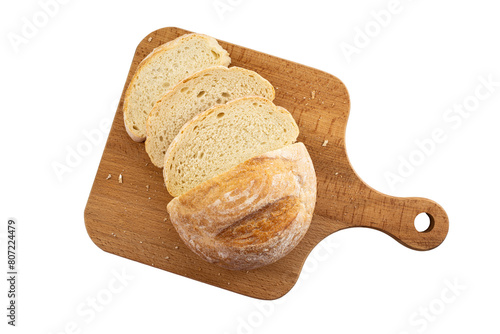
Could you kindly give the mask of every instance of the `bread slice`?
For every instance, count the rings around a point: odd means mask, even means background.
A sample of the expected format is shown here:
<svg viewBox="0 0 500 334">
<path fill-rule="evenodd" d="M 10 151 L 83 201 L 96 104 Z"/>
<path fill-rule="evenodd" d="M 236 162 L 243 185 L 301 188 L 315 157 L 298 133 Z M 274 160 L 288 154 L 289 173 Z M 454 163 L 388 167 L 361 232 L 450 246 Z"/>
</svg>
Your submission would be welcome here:
<svg viewBox="0 0 500 334">
<path fill-rule="evenodd" d="M 234 99 L 246 96 L 262 96 L 272 101 L 275 96 L 274 88 L 268 81 L 255 72 L 237 67 L 227 68 L 220 65 L 202 70 L 181 81 L 156 103 L 149 116 L 146 127 L 147 137 L 145 147 L 153 163 L 158 167 L 163 167 L 165 153 L 172 141 L 184 124 L 198 114 L 217 104 L 222 104 Z"/>
<path fill-rule="evenodd" d="M 171 221 L 181 238 L 190 249 L 207 261 L 231 270 L 249 270 L 272 263 L 286 255 L 296 246 L 306 233 L 311 222 L 316 200 L 316 174 L 310 157 L 303 143 L 297 143 L 252 158 L 218 176 L 200 184 L 182 195 L 173 199 L 167 206 Z"/>
<path fill-rule="evenodd" d="M 252 157 L 289 145 L 296 141 L 299 131 L 298 127 L 290 113 L 286 109 L 276 106 L 270 101 L 261 97 L 244 97 L 229 102 L 223 105 L 218 105 L 199 114 L 185 125 L 174 139 L 166 152 L 163 174 L 167 190 L 175 197 L 180 195 L 199 184 L 224 172 Z"/>
<path fill-rule="evenodd" d="M 216 65 L 228 66 L 231 62 L 228 52 L 221 47 L 214 38 L 199 34 L 186 34 L 156 48 L 140 63 L 126 90 L 123 109 L 125 126 L 127 132 L 134 141 L 144 141 L 146 134 L 145 124 L 150 111 L 158 99 L 167 91 L 185 77 L 202 69 Z"/>
</svg>

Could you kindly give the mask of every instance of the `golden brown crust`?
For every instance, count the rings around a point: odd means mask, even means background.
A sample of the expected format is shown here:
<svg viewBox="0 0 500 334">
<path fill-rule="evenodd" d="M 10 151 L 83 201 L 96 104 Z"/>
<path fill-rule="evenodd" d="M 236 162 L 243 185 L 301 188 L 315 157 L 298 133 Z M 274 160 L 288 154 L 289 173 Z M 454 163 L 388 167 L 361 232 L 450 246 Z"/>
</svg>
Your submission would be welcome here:
<svg viewBox="0 0 500 334">
<path fill-rule="evenodd" d="M 310 224 L 316 200 L 316 178 L 313 165 L 306 148 L 301 142 L 252 158 L 228 171 L 203 183 L 171 201 L 167 207 L 172 223 L 187 246 L 204 259 L 227 269 L 246 270 L 257 268 L 275 262 L 290 252 L 304 236 Z"/>
</svg>

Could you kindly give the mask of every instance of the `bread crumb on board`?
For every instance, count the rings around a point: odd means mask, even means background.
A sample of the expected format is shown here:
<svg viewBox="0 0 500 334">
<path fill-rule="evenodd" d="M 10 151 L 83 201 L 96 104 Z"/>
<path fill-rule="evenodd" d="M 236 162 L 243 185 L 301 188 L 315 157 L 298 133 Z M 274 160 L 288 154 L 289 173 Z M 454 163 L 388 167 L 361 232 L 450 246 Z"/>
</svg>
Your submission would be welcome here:
<svg viewBox="0 0 500 334">
<path fill-rule="evenodd" d="M 148 40 L 148 42 L 151 42 L 152 41 L 152 37 L 149 37 Z"/>
<path fill-rule="evenodd" d="M 322 145 L 323 147 L 327 146 L 327 145 L 329 141 L 328 140 L 324 140 L 323 144 Z"/>
<path fill-rule="evenodd" d="M 147 192 L 148 191 L 149 191 L 150 186 L 148 185 L 146 185 Z"/>
<path fill-rule="evenodd" d="M 316 91 L 314 90 L 312 91 L 311 92 L 311 99 L 314 99 L 316 94 Z"/>
<path fill-rule="evenodd" d="M 123 182 L 123 177 L 121 173 L 118 178 L 118 181 L 121 185 Z"/>
<path fill-rule="evenodd" d="M 106 178 L 106 180 L 109 180 L 112 176 L 113 175 L 109 174 L 108 175 Z"/>
</svg>

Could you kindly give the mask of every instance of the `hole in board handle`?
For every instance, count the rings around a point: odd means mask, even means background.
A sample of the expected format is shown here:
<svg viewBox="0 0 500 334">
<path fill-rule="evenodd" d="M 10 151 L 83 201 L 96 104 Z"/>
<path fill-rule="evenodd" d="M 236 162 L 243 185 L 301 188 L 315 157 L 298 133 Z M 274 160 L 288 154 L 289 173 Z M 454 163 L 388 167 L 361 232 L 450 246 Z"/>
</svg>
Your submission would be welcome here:
<svg viewBox="0 0 500 334">
<path fill-rule="evenodd" d="M 415 218 L 414 223 L 415 228 L 418 232 L 423 233 L 429 232 L 433 229 L 434 225 L 434 218 L 429 214 L 425 212 L 423 212 L 418 214 Z"/>
</svg>

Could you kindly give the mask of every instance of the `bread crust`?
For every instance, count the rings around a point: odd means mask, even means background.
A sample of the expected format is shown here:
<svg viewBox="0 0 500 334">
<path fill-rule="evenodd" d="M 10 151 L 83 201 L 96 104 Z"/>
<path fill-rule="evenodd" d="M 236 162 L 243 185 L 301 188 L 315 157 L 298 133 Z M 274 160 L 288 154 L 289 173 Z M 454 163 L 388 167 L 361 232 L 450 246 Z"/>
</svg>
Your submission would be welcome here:
<svg viewBox="0 0 500 334">
<path fill-rule="evenodd" d="M 308 230 L 312 217 L 316 200 L 316 174 L 310 157 L 303 143 L 297 143 L 252 158 L 226 172 L 203 183 L 171 201 L 167 207 L 171 221 L 181 238 L 191 250 L 207 261 L 232 270 L 250 270 L 275 262 L 290 252 L 300 241 Z"/>
<path fill-rule="evenodd" d="M 193 33 L 180 36 L 173 40 L 163 44 L 157 47 L 140 62 L 128 86 L 124 97 L 123 114 L 126 131 L 133 140 L 137 142 L 143 142 L 146 138 L 146 134 L 142 135 L 139 131 L 132 128 L 132 124 L 129 120 L 128 107 L 129 109 L 129 100 L 133 84 L 145 66 L 150 63 L 153 58 L 160 53 L 176 48 L 179 45 L 192 38 L 204 38 L 210 46 L 218 50 L 221 54 L 221 66 L 229 66 L 231 60 L 227 51 L 220 46 L 214 38 L 203 34 Z M 145 127 L 144 132 L 145 134 Z"/>
</svg>

